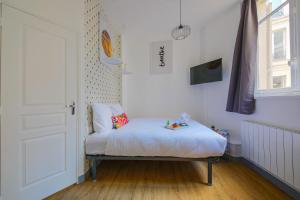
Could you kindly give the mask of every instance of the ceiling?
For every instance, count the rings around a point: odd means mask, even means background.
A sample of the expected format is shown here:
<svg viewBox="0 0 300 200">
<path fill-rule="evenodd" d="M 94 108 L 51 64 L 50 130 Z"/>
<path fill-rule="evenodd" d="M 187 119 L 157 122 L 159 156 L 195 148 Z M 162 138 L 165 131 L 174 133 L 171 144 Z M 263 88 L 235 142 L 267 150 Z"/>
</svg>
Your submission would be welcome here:
<svg viewBox="0 0 300 200">
<path fill-rule="evenodd" d="M 130 29 L 135 29 L 139 27 L 150 28 L 148 29 L 155 28 L 162 26 L 166 26 L 175 27 L 179 22 L 179 0 L 104 0 L 104 7 L 105 13 L 110 20 L 118 30 L 123 31 Z M 182 0 L 182 18 L 183 24 L 188 24 L 192 26 L 200 26 L 205 25 L 208 20 L 223 13 L 224 12 L 242 0 Z"/>
</svg>

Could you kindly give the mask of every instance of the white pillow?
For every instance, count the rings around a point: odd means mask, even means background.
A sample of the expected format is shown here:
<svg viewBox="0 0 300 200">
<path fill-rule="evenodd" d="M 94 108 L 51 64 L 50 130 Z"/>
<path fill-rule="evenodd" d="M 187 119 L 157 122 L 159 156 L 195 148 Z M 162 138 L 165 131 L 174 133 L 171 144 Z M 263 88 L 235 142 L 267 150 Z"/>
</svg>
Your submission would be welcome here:
<svg viewBox="0 0 300 200">
<path fill-rule="evenodd" d="M 113 116 L 120 115 L 124 113 L 124 111 L 122 107 L 119 103 L 114 103 L 116 104 L 108 104 L 111 110 Z"/>
<path fill-rule="evenodd" d="M 93 103 L 92 107 L 93 111 L 93 123 L 94 131 L 98 133 L 105 133 L 111 131 L 112 127 L 112 113 L 110 107 L 107 105 L 99 103 Z"/>
</svg>

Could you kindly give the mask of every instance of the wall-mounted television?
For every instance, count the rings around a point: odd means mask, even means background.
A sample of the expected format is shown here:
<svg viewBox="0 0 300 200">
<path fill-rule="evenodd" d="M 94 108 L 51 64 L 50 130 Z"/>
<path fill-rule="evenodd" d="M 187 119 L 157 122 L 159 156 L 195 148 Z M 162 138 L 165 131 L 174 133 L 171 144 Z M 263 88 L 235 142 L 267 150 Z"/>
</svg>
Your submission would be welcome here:
<svg viewBox="0 0 300 200">
<path fill-rule="evenodd" d="M 201 84 L 206 83 L 220 81 L 222 81 L 222 59 L 223 58 L 219 59 L 206 63 L 193 67 L 190 68 L 190 81 L 191 85 Z"/>
</svg>

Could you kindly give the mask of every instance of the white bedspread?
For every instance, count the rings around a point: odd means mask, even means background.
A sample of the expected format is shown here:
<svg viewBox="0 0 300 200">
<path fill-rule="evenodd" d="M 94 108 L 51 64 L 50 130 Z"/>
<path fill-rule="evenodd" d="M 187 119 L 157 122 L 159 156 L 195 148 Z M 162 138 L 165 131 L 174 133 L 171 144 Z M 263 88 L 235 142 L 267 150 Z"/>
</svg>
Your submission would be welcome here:
<svg viewBox="0 0 300 200">
<path fill-rule="evenodd" d="M 105 151 L 105 155 L 120 156 L 160 156 L 175 157 L 198 158 L 203 158 L 213 156 L 220 156 L 224 154 L 225 148 L 227 143 L 226 139 L 208 128 L 195 121 L 189 121 L 190 126 L 179 130 L 169 130 L 164 127 L 167 119 L 133 119 L 125 126 L 112 132 L 107 139 Z"/>
<path fill-rule="evenodd" d="M 93 155 L 100 155 L 105 154 L 105 150 L 107 141 L 107 139 L 110 135 L 110 133 L 104 133 L 98 134 L 100 133 L 96 133 L 89 135 L 86 139 L 85 143 L 86 147 L 86 154 Z"/>
</svg>

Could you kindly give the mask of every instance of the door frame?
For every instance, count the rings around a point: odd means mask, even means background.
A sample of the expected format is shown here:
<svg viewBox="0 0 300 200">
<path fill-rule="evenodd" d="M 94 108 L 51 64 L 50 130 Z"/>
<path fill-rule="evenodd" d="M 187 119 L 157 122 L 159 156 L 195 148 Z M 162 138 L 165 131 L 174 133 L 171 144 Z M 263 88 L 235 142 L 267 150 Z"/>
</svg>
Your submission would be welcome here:
<svg viewBox="0 0 300 200">
<path fill-rule="evenodd" d="M 3 21 L 2 14 L 5 6 L 9 7 L 31 16 L 39 20 L 41 20 L 53 25 L 61 27 L 74 34 L 76 38 L 76 66 L 74 68 L 76 75 L 74 78 L 75 86 L 74 92 L 76 92 L 75 98 L 76 106 L 76 114 L 75 127 L 76 131 L 75 136 L 75 147 L 76 145 L 75 158 L 76 163 L 75 170 L 75 178 L 78 184 L 78 179 L 80 175 L 79 169 L 80 161 L 79 155 L 80 157 L 80 131 L 83 125 L 82 121 L 82 103 L 83 99 L 82 97 L 84 93 L 82 90 L 82 85 L 81 81 L 83 80 L 81 65 L 83 64 L 83 57 L 81 49 L 83 45 L 81 38 L 81 34 L 77 31 L 71 29 L 62 25 L 53 22 L 49 20 L 39 16 L 32 14 L 10 5 L 7 3 L 0 0 L 0 41 L 4 38 L 2 37 Z M 0 167 L 0 200 L 4 199 L 6 198 L 7 184 L 6 184 L 8 179 L 6 171 L 7 171 L 7 160 L 9 157 L 5 151 L 7 136 L 8 132 L 7 127 L 8 122 L 7 115 L 7 101 L 6 94 L 10 87 L 6 83 L 7 78 L 3 60 L 1 58 L 0 67 L 0 117 Z M 2 42 L 0 44 L 0 54 L 3 58 L 3 53 Z"/>
<path fill-rule="evenodd" d="M 3 11 L 2 10 L 3 4 L 2 0 L 0 0 L 0 200 L 4 199 L 3 198 L 4 188 L 4 182 L 6 182 L 6 181 L 3 175 L 6 173 L 3 173 L 4 163 L 5 160 L 4 157 L 3 149 L 4 151 L 3 144 L 3 137 L 5 128 L 4 123 L 6 119 L 5 118 L 3 112 L 4 114 L 3 108 L 5 107 L 3 101 L 4 101 L 3 92 L 4 87 L 3 80 L 3 73 L 2 55 L 3 50 L 2 47 L 2 15 Z"/>
</svg>

